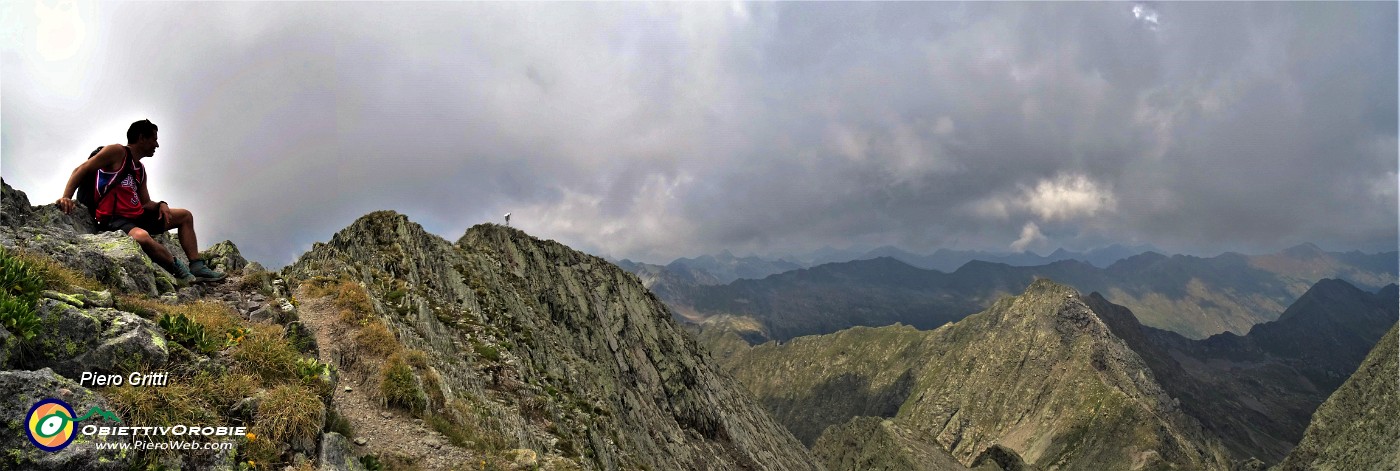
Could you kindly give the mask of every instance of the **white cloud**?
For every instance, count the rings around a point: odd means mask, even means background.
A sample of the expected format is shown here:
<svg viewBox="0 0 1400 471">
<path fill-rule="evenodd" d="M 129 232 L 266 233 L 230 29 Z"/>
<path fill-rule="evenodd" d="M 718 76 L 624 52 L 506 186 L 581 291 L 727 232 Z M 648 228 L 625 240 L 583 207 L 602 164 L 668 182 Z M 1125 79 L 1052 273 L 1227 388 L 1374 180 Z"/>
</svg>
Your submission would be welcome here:
<svg viewBox="0 0 1400 471">
<path fill-rule="evenodd" d="M 1115 211 L 1117 203 L 1110 186 L 1096 182 L 1084 174 L 1062 173 L 1055 177 L 1041 179 L 1033 186 L 1020 186 L 1016 193 L 996 195 L 972 202 L 967 208 L 970 213 L 981 218 L 993 220 L 1006 220 L 1016 213 L 1033 215 L 1043 222 L 1056 222 L 1095 216 L 1101 213 Z"/>
<path fill-rule="evenodd" d="M 1022 228 L 1020 238 L 1010 244 L 1010 248 L 1014 251 L 1019 252 L 1025 251 L 1030 245 L 1046 240 L 1046 238 L 1040 230 L 1039 226 L 1033 222 L 1027 222 Z"/>
<path fill-rule="evenodd" d="M 1022 205 L 1039 216 L 1042 220 L 1049 221 L 1063 220 L 1086 216 L 1093 216 L 1102 211 L 1113 211 L 1116 206 L 1115 199 L 1110 188 L 1095 182 L 1083 174 L 1061 174 L 1053 179 L 1042 179 L 1031 189 L 1023 189 L 1024 195 Z"/>
<path fill-rule="evenodd" d="M 1135 19 L 1139 20 L 1150 28 L 1155 30 L 1160 25 L 1159 18 L 1159 13 L 1154 9 L 1143 4 L 1138 4 L 1133 6 L 1131 11 Z"/>
<path fill-rule="evenodd" d="M 666 249 L 672 246 L 693 244 L 691 223 L 685 219 L 677 209 L 678 200 L 695 179 L 687 175 L 672 177 L 654 174 L 644 177 L 640 186 L 623 211 L 611 210 L 603 197 L 588 193 L 565 189 L 562 196 L 556 200 L 530 205 L 512 212 L 512 223 L 532 234 L 544 234 L 579 244 L 577 248 L 618 257 L 655 257 L 657 248 Z"/>
</svg>

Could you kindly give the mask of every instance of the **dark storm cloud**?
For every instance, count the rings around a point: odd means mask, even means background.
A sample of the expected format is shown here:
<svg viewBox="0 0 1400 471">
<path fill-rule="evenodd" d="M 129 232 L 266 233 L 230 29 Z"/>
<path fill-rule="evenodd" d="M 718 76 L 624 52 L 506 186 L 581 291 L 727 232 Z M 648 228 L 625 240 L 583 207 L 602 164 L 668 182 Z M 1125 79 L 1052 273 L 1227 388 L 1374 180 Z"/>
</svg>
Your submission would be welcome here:
<svg viewBox="0 0 1400 471">
<path fill-rule="evenodd" d="M 1337 249 L 1393 250 L 1396 243 L 1396 14 L 1394 4 L 1003 3 L 553 4 L 79 4 L 88 42 L 71 58 L 49 61 L 34 41 L 42 23 L 34 12 L 8 3 L 4 57 L 3 148 L 5 179 L 43 203 L 56 198 L 64 175 L 93 144 L 117 142 L 129 121 L 149 117 L 162 127 L 161 149 L 151 162 L 153 195 L 196 210 L 203 240 L 233 239 L 253 258 L 278 266 L 367 211 L 395 208 L 451 241 L 469 226 L 513 211 L 513 222 L 532 233 L 599 254 L 656 261 L 724 249 L 777 253 L 833 246 L 895 244 L 914 250 L 1087 248 L 1116 241 L 1200 253 L 1270 250 L 1306 240 Z"/>
</svg>

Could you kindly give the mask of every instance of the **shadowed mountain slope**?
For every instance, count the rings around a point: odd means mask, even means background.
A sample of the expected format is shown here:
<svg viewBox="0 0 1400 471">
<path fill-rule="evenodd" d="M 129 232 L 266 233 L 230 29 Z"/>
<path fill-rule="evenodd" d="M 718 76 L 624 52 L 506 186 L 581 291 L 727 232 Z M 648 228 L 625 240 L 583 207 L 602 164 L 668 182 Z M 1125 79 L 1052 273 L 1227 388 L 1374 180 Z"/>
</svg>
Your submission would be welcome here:
<svg viewBox="0 0 1400 471">
<path fill-rule="evenodd" d="M 1225 450 L 1159 386 L 1145 362 L 1101 321 L 1072 288 L 1038 279 L 1019 296 L 1004 298 L 985 311 L 934 331 L 921 331 L 905 326 L 852 329 L 828 335 L 796 338 L 785 344 L 768 343 L 737 352 L 728 362 L 735 374 L 799 438 L 814 445 L 814 453 L 833 464 L 856 462 L 869 454 L 858 448 L 870 443 L 888 446 L 914 436 L 914 441 L 946 451 L 964 467 L 982 464 L 992 455 L 1038 468 L 1083 469 L 1141 469 L 1145 468 L 1228 469 Z M 857 418 L 863 416 L 889 417 L 889 426 Z"/>
<path fill-rule="evenodd" d="M 1400 469 L 1400 395 L 1397 391 L 1400 374 L 1400 339 L 1397 335 L 1397 327 L 1393 326 L 1370 353 L 1354 374 L 1316 411 L 1302 440 L 1274 471 L 1292 471 L 1332 469 L 1341 470 L 1389 470 Z"/>
<path fill-rule="evenodd" d="M 1260 324 L 1244 337 L 1225 332 L 1204 340 L 1191 340 L 1174 333 L 1142 326 L 1127 309 L 1110 303 L 1096 293 L 1085 300 L 1108 325 L 1144 358 L 1167 390 L 1181 400 L 1183 409 L 1198 419 L 1239 458 L 1256 457 L 1267 462 L 1277 462 L 1298 442 L 1315 408 L 1348 377 L 1383 333 L 1397 321 L 1397 298 L 1394 284 L 1374 293 L 1366 293 L 1341 280 L 1322 280 L 1304 294 L 1278 321 Z"/>
</svg>

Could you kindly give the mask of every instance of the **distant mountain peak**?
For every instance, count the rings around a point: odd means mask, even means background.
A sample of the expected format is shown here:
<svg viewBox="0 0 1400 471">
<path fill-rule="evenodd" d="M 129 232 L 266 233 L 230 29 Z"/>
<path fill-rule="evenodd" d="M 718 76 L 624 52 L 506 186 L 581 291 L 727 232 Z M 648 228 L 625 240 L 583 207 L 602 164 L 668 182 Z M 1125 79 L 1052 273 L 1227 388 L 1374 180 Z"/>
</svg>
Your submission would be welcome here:
<svg viewBox="0 0 1400 471">
<path fill-rule="evenodd" d="M 1283 253 L 1290 256 L 1300 258 L 1309 258 L 1321 256 L 1326 254 L 1326 252 L 1311 242 L 1306 242 L 1301 244 L 1294 246 L 1284 250 Z"/>
</svg>

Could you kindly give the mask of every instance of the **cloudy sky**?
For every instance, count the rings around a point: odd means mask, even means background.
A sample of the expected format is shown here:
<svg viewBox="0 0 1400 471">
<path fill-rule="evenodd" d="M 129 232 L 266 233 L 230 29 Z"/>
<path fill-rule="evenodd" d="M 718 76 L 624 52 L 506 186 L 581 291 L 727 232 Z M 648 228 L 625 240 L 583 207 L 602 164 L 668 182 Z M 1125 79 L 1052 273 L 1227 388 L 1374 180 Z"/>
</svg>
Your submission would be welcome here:
<svg viewBox="0 0 1400 471">
<path fill-rule="evenodd" d="M 1267 252 L 1310 240 L 1329 250 L 1394 250 L 1397 245 L 1397 17 L 1396 3 L 549 3 L 105 3 L 0 2 L 0 173 L 38 204 L 57 199 L 67 175 L 96 145 L 122 142 L 129 123 L 147 117 L 160 126 L 161 148 L 149 164 L 151 196 L 194 211 L 203 245 L 232 238 L 249 258 L 279 267 L 369 211 L 393 208 L 449 240 L 508 211 L 515 226 L 599 255 L 657 262 L 725 249 L 760 254 L 891 244 L 921 253 L 940 248 L 1050 251 L 1058 247 L 1082 250 L 1112 243 L 1147 244 L 1182 253 Z"/>
</svg>

